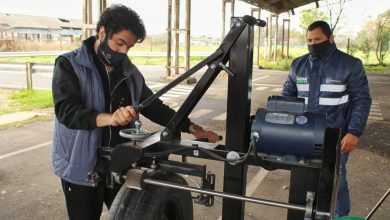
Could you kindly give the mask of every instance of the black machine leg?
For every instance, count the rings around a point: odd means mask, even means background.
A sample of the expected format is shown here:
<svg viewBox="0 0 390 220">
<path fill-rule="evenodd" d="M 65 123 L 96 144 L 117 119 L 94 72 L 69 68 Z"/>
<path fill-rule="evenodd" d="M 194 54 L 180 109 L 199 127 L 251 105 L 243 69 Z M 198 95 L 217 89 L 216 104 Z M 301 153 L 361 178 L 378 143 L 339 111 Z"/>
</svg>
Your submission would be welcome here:
<svg viewBox="0 0 390 220">
<path fill-rule="evenodd" d="M 289 199 L 289 203 L 302 205 L 306 205 L 306 195 L 308 191 L 315 192 L 316 194 L 318 187 L 318 181 L 320 173 L 318 169 L 311 168 L 297 167 L 293 167 L 291 170 L 290 182 Z M 287 219 L 290 220 L 303 220 L 305 213 L 301 211 L 292 210 L 288 210 Z"/>
<path fill-rule="evenodd" d="M 335 183 L 335 172 L 338 176 L 338 169 L 340 156 L 338 144 L 339 134 L 339 129 L 327 129 L 325 140 L 325 145 L 323 153 L 322 169 L 307 168 L 301 167 L 295 167 L 291 168 L 289 202 L 295 204 L 306 205 L 306 194 L 309 190 L 315 193 L 315 209 L 316 213 L 312 217 L 317 220 L 329 219 L 329 215 L 324 215 L 321 213 L 328 213 L 332 212 L 332 202 L 334 203 L 333 199 L 335 195 L 334 190 L 336 188 Z M 301 211 L 289 210 L 287 217 L 288 220 L 295 220 L 304 219 L 305 213 Z"/>
<path fill-rule="evenodd" d="M 253 26 L 248 24 L 232 48 L 230 54 L 230 69 L 236 76 L 229 76 L 228 89 L 227 106 L 226 143 L 226 147 L 228 151 L 244 152 L 248 149 L 250 137 L 248 132 L 250 129 L 251 81 L 252 75 L 253 49 Z M 240 164 L 233 166 L 226 163 L 224 171 L 224 192 L 234 193 L 240 195 L 245 195 L 247 166 Z M 245 203 L 241 201 L 229 199 L 223 199 L 222 218 L 226 220 L 230 219 L 235 220 L 239 220 L 244 218 L 245 207 Z"/>
</svg>

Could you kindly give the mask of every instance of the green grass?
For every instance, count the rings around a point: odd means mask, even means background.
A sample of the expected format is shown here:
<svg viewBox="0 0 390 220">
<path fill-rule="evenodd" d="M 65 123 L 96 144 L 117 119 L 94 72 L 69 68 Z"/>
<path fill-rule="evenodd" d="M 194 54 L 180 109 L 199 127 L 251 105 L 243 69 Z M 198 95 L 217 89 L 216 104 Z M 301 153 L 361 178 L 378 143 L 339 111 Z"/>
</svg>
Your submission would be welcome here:
<svg viewBox="0 0 390 220">
<path fill-rule="evenodd" d="M 264 53 L 264 49 L 262 46 L 260 49 L 260 64 L 263 69 L 282 70 L 289 70 L 291 62 L 295 58 L 307 53 L 307 47 L 294 47 L 290 48 L 289 52 L 290 58 L 284 59 L 278 58 L 277 62 L 270 61 L 270 62 L 263 60 Z M 353 54 L 353 55 L 361 59 L 365 66 L 366 72 L 370 73 L 374 72 L 379 73 L 385 73 L 390 74 L 390 55 L 387 56 L 385 60 L 386 65 L 384 66 L 374 65 L 378 63 L 376 59 L 374 50 L 371 52 L 368 60 L 365 60 L 363 53 L 359 51 Z M 48 63 L 54 63 L 57 56 L 38 56 L 34 57 L 20 57 L 0 58 L 0 62 L 25 62 Z M 136 65 L 145 65 L 166 66 L 166 57 L 129 57 Z M 214 52 L 217 48 L 217 46 L 191 46 L 191 51 L 206 52 Z M 190 64 L 191 66 L 195 65 L 206 57 L 190 57 Z M 179 57 L 179 66 L 184 67 L 184 57 Z M 257 47 L 254 47 L 254 64 L 257 65 L 256 61 L 257 51 Z M 147 48 L 139 48 L 132 51 L 147 51 Z M 157 50 L 153 49 L 153 51 L 164 51 L 164 47 L 161 47 L 161 50 Z M 278 54 L 281 54 L 281 48 L 279 45 L 278 50 Z M 339 48 L 344 51 L 345 51 L 345 48 Z M 172 58 L 172 66 L 174 62 Z M 286 55 L 286 50 L 284 52 Z"/>
<path fill-rule="evenodd" d="M 22 56 L 20 57 L 4 57 L 0 58 L 0 62 L 24 62 L 41 63 L 54 63 L 56 58 L 59 56 Z"/>
<path fill-rule="evenodd" d="M 7 97 L 9 102 L 9 105 L 0 108 L 0 115 L 5 114 L 21 111 L 27 111 L 35 109 L 41 109 L 51 107 L 53 107 L 52 96 L 51 91 L 37 90 L 19 90 L 12 93 Z"/>
<path fill-rule="evenodd" d="M 10 127 L 20 127 L 26 124 L 38 121 L 45 121 L 50 120 L 53 118 L 46 116 L 34 116 L 34 117 L 21 121 L 16 122 L 7 124 L 4 124 L 0 125 L 0 130 L 3 130 Z"/>
</svg>

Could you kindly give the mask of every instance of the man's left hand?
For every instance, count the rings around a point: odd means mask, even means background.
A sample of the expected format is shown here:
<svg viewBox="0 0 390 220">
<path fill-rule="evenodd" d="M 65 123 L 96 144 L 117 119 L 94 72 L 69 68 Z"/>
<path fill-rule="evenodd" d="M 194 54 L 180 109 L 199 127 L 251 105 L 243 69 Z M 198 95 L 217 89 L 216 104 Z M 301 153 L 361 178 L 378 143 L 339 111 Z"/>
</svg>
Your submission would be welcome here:
<svg viewBox="0 0 390 220">
<path fill-rule="evenodd" d="M 359 139 L 360 138 L 352 134 L 348 133 L 343 137 L 343 138 L 341 142 L 342 147 L 341 148 L 341 152 L 343 153 L 347 153 L 353 151 L 356 147 L 358 143 Z"/>
<path fill-rule="evenodd" d="M 203 130 L 202 128 L 200 129 L 199 129 L 194 133 L 193 134 L 196 138 L 197 139 L 206 139 L 209 141 L 207 142 L 215 143 L 219 141 L 219 135 L 212 131 Z"/>
</svg>

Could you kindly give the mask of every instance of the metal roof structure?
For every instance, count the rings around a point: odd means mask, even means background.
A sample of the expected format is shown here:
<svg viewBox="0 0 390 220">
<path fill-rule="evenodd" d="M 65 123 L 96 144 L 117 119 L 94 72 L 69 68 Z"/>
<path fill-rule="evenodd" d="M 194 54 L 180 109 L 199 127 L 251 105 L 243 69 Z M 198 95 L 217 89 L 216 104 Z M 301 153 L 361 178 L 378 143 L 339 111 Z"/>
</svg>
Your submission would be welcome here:
<svg viewBox="0 0 390 220">
<path fill-rule="evenodd" d="M 303 6 L 314 2 L 318 2 L 318 0 L 241 0 L 239 1 L 245 2 L 254 6 L 259 7 L 266 10 L 276 14 L 278 14 L 292 10 L 295 8 Z"/>
<path fill-rule="evenodd" d="M 24 15 L 4 13 L 0 13 L 0 30 L 7 31 L 15 33 L 28 34 L 42 34 L 65 35 L 82 35 L 82 29 L 87 27 L 81 20 L 77 20 L 57 18 L 50 17 L 36 16 Z"/>
</svg>

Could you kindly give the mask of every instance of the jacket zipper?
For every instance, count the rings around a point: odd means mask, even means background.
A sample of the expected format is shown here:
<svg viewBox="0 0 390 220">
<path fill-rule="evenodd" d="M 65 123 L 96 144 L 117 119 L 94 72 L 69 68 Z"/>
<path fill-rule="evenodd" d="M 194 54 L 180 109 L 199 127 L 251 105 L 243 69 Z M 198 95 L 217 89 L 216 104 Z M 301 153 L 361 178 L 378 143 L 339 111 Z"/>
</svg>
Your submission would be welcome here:
<svg viewBox="0 0 390 220">
<path fill-rule="evenodd" d="M 112 114 L 112 105 L 113 95 L 115 90 L 121 83 L 129 78 L 132 74 L 131 72 L 130 75 L 126 77 L 121 79 L 114 87 L 111 91 L 111 86 L 109 74 L 106 68 L 106 71 L 108 79 L 110 94 L 110 114 Z M 109 125 L 109 138 L 108 147 L 112 147 L 109 145 L 111 145 L 112 133 L 111 125 Z"/>
</svg>

